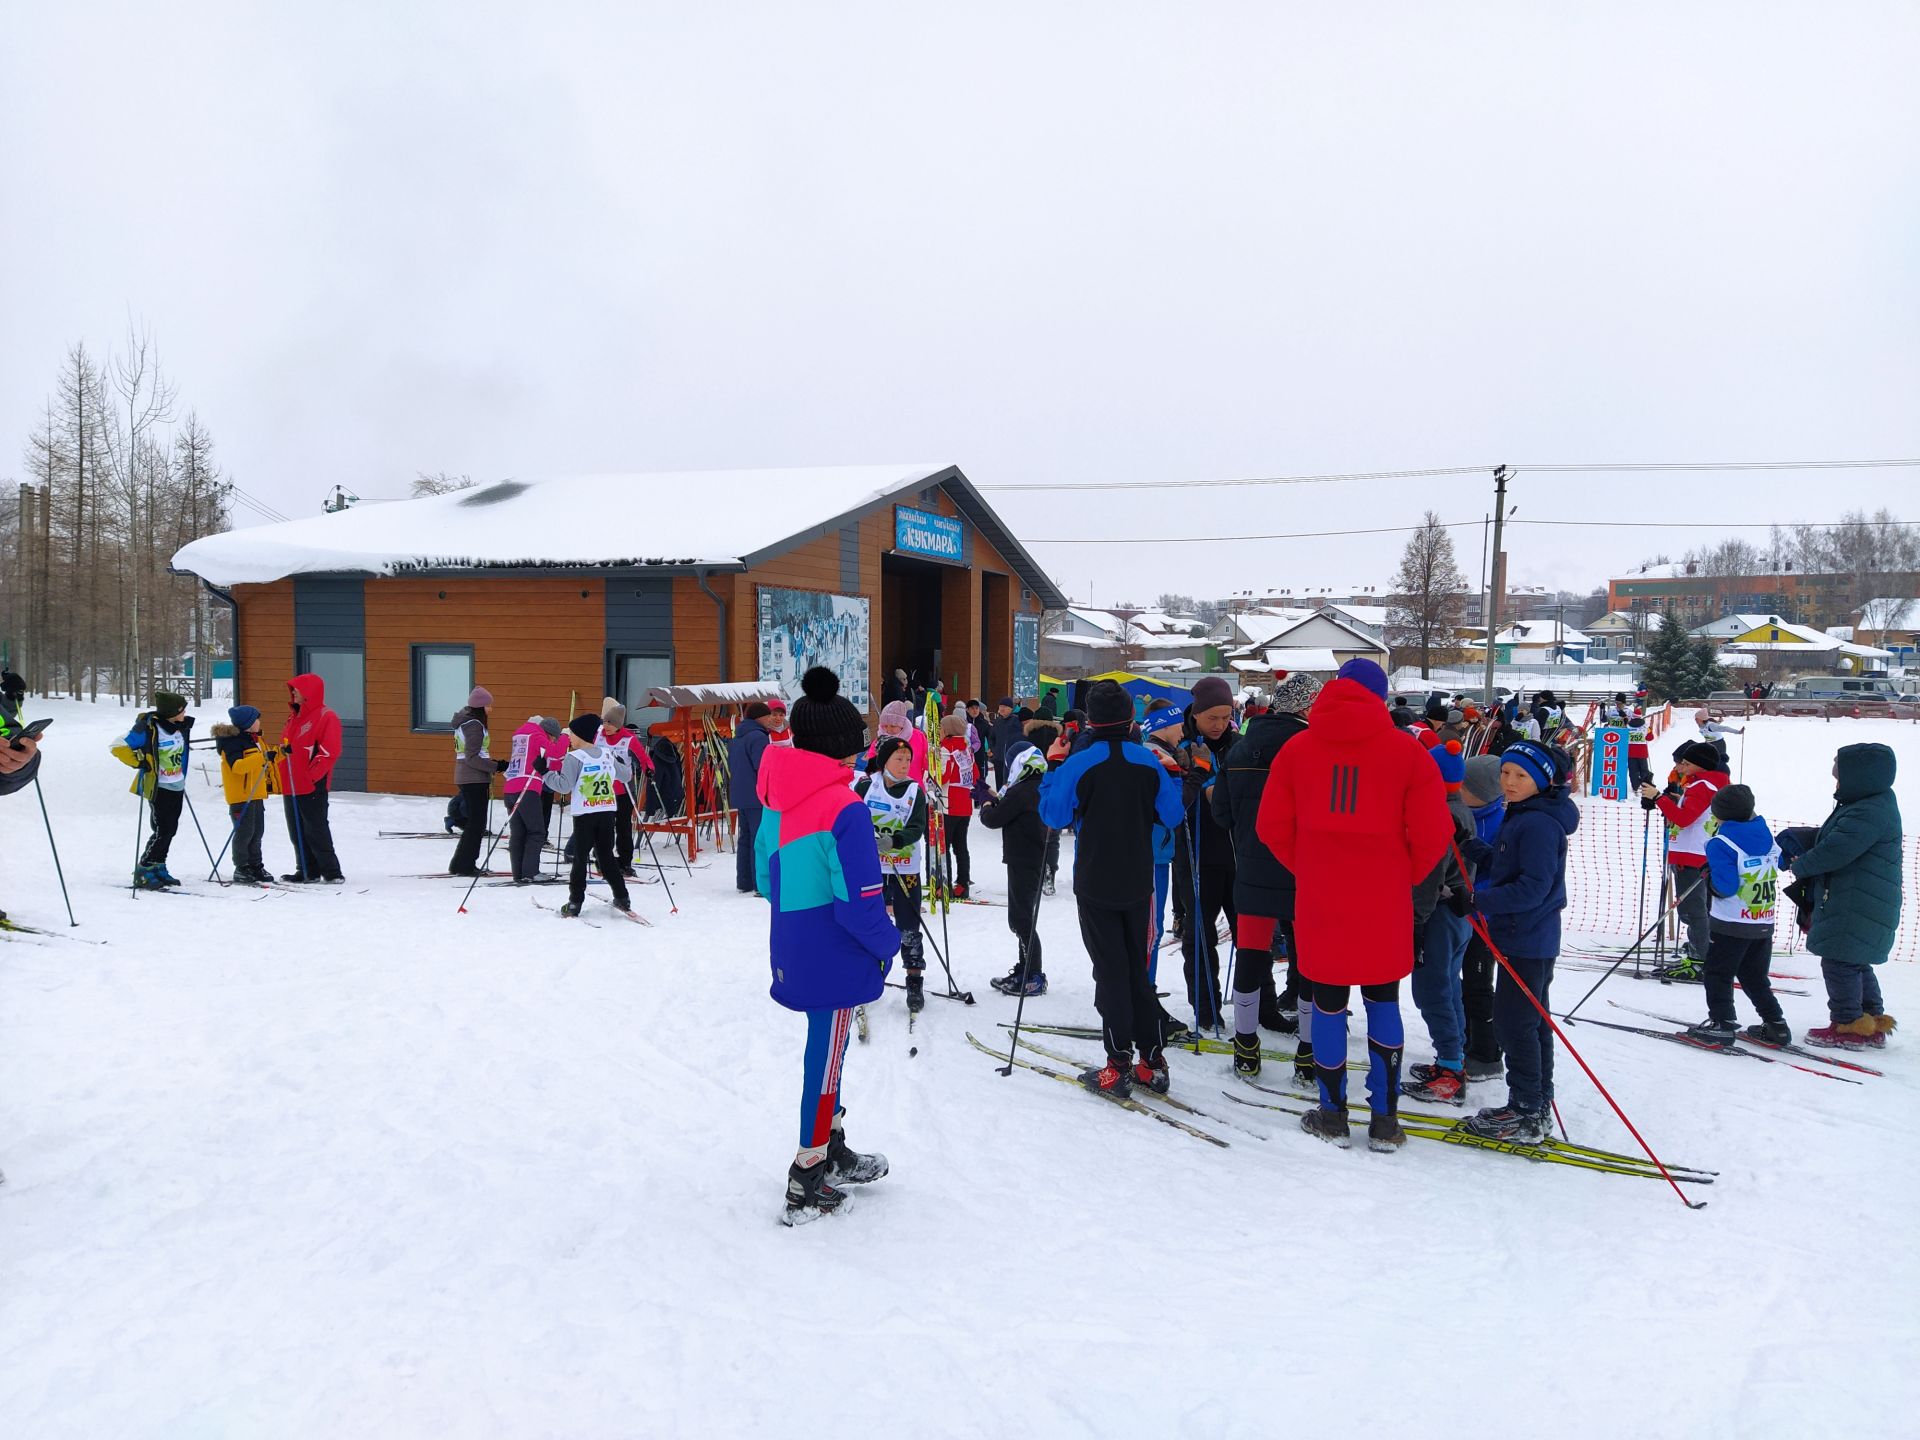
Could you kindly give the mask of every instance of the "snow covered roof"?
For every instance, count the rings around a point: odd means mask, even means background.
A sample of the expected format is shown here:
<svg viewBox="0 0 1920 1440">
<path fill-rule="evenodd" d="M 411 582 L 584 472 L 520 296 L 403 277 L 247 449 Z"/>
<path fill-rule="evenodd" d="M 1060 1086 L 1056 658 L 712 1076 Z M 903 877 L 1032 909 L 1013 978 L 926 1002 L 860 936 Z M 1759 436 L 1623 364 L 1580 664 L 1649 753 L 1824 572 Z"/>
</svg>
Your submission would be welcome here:
<svg viewBox="0 0 1920 1440">
<path fill-rule="evenodd" d="M 1791 628 L 1771 614 L 1761 613 L 1735 612 L 1691 629 L 1688 634 L 1695 637 L 1722 638 L 1742 634 L 1755 629 L 1777 624 L 1783 629 Z"/>
<path fill-rule="evenodd" d="M 1338 612 L 1355 623 L 1374 630 L 1384 630 L 1388 622 L 1388 606 L 1379 606 L 1333 603 L 1324 608 Z"/>
<path fill-rule="evenodd" d="M 1557 643 L 1583 646 L 1590 643 L 1589 637 L 1577 628 L 1548 621 L 1528 621 L 1513 623 L 1496 634 L 1495 645 L 1536 645 Z"/>
<path fill-rule="evenodd" d="M 1310 610 L 1293 610 L 1275 611 L 1261 610 L 1237 613 L 1231 617 L 1233 629 L 1241 636 L 1246 644 L 1257 647 L 1264 645 L 1285 631 L 1297 625 L 1315 613 Z"/>
<path fill-rule="evenodd" d="M 1102 631 L 1109 636 L 1117 635 L 1123 624 L 1122 619 L 1110 612 L 1084 606 L 1068 606 L 1068 612 L 1076 618 Z"/>
<path fill-rule="evenodd" d="M 957 467 L 938 463 L 813 468 L 598 475 L 510 480 L 447 494 L 374 505 L 216 534 L 192 542 L 173 555 L 173 568 L 221 585 L 264 583 L 304 573 L 391 574 L 425 570 L 556 568 L 746 568 L 891 500 L 911 503 L 925 488 L 943 486 L 960 510 L 1050 608 L 1068 602 Z"/>
<path fill-rule="evenodd" d="M 1136 662 L 1135 669 L 1142 670 L 1181 672 L 1197 670 L 1202 668 L 1199 661 L 1184 657 L 1170 657 L 1166 658 L 1147 658 Z"/>
<path fill-rule="evenodd" d="M 1108 650 L 1121 648 L 1119 642 L 1109 637 L 1057 632 L 1041 636 L 1043 643 L 1090 649 Z"/>
<path fill-rule="evenodd" d="M 1264 662 L 1268 671 L 1307 672 L 1332 672 L 1338 670 L 1341 664 L 1332 648 L 1274 646 L 1263 651 Z"/>
</svg>

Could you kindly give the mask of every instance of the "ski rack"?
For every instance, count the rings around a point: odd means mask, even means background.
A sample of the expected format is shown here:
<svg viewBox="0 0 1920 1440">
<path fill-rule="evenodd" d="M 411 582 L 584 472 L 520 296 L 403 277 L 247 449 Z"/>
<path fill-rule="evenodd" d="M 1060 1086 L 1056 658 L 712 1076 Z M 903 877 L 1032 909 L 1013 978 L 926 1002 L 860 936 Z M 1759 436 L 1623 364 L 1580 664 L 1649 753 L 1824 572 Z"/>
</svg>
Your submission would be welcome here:
<svg viewBox="0 0 1920 1440">
<path fill-rule="evenodd" d="M 648 692 L 648 704 L 671 708 L 671 716 L 648 727 L 648 735 L 667 738 L 682 750 L 684 797 L 681 816 L 639 823 L 641 831 L 681 837 L 688 863 L 698 855 L 702 828 L 709 833 L 709 848 L 722 849 L 735 840 L 737 813 L 727 804 L 725 792 L 725 742 L 734 735 L 737 713 L 750 703 L 785 698 L 776 684 L 758 681 L 724 684 L 655 687 Z"/>
</svg>

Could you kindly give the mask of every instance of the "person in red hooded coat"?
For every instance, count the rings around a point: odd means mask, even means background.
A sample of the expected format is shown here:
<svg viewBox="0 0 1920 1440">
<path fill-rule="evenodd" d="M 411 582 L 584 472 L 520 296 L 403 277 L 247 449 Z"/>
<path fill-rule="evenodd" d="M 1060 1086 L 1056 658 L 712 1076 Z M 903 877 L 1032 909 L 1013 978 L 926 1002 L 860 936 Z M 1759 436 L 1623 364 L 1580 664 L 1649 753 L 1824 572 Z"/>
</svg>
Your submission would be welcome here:
<svg viewBox="0 0 1920 1440">
<path fill-rule="evenodd" d="M 290 711 L 281 736 L 285 747 L 280 776 L 290 838 L 294 841 L 295 871 L 282 877 L 285 882 L 341 883 L 343 878 L 330 833 L 328 804 L 331 776 L 342 751 L 342 726 L 338 714 L 325 705 L 325 685 L 320 675 L 309 673 L 295 676 L 288 682 Z"/>
<path fill-rule="evenodd" d="M 1296 881 L 1294 929 L 1301 971 L 1314 984 L 1311 1034 L 1322 1103 L 1302 1119 L 1307 1132 L 1343 1146 L 1348 1143 L 1346 1079 L 1347 1009 L 1352 985 L 1362 986 L 1369 1040 L 1370 1147 L 1395 1150 L 1405 1139 L 1396 1117 L 1404 1027 L 1399 1009 L 1399 982 L 1413 972 L 1414 917 L 1412 891 L 1444 857 L 1455 832 L 1439 771 L 1417 739 L 1396 727 L 1386 707 L 1387 681 L 1378 664 L 1358 658 L 1346 663 L 1321 692 L 1309 712 L 1309 728 L 1278 752 L 1261 798 L 1255 832 Z"/>
</svg>

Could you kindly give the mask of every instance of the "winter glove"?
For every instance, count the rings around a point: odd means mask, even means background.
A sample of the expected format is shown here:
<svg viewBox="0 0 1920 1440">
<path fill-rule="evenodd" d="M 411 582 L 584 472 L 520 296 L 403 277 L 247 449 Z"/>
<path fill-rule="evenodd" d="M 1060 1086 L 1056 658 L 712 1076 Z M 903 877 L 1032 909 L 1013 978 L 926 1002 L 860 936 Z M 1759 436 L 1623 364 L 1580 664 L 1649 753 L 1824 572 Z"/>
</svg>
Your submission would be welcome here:
<svg viewBox="0 0 1920 1440">
<path fill-rule="evenodd" d="M 1459 918 L 1466 918 L 1471 915 L 1473 909 L 1472 894 L 1463 888 L 1456 890 L 1450 890 L 1444 902 L 1451 913 Z"/>
<path fill-rule="evenodd" d="M 550 770 L 549 760 L 545 754 L 535 755 L 532 764 L 534 773 L 544 775 Z"/>
<path fill-rule="evenodd" d="M 509 761 L 505 759 L 498 759 L 493 762 L 497 773 L 505 772 L 509 766 Z"/>
</svg>

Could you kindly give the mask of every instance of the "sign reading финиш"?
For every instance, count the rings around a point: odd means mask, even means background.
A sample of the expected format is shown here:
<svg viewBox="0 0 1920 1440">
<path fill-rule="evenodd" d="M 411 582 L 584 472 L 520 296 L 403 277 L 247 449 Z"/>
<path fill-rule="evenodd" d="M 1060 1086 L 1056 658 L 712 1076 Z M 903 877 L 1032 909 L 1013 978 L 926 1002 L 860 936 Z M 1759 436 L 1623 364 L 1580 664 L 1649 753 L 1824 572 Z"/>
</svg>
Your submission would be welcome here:
<svg viewBox="0 0 1920 1440">
<path fill-rule="evenodd" d="M 1628 732 L 1627 727 L 1608 725 L 1595 730 L 1591 762 L 1590 792 L 1605 799 L 1622 800 L 1630 798 L 1627 756 Z"/>
<path fill-rule="evenodd" d="M 965 533 L 962 521 L 904 505 L 896 505 L 896 552 L 960 564 L 965 562 Z"/>
</svg>

